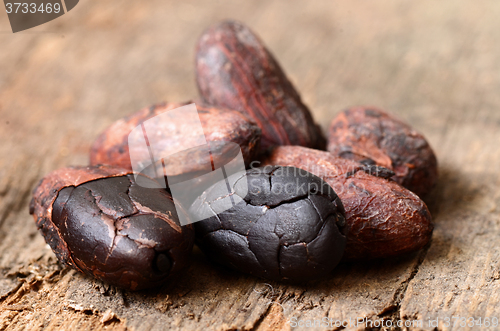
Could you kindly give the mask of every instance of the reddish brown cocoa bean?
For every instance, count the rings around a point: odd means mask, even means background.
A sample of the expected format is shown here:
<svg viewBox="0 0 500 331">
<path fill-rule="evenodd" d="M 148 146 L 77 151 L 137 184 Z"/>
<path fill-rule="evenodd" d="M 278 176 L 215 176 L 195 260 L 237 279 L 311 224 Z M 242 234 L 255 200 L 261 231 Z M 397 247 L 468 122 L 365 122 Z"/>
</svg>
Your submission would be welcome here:
<svg viewBox="0 0 500 331">
<path fill-rule="evenodd" d="M 141 175 L 141 181 L 157 188 L 145 188 L 138 184 L 130 171 L 118 168 L 100 166 L 98 167 L 76 167 L 59 169 L 43 178 L 33 192 L 33 198 L 30 204 L 30 212 L 43 236 L 61 262 L 82 272 L 117 286 L 132 290 L 137 290 L 161 285 L 175 277 L 187 267 L 194 240 L 194 231 L 192 225 L 180 226 L 177 210 L 187 215 L 182 208 L 175 208 L 172 197 L 153 180 Z"/>
<path fill-rule="evenodd" d="M 258 37 L 247 27 L 239 22 L 225 21 L 206 30 L 199 39 L 196 52 L 196 75 L 198 87 L 202 98 L 210 104 L 222 107 L 238 110 L 252 117 L 262 129 L 262 141 L 261 145 L 263 150 L 275 145 L 300 145 L 324 150 L 326 146 L 326 141 L 319 126 L 315 124 L 309 111 L 277 62 Z"/>
<path fill-rule="evenodd" d="M 394 180 L 420 196 L 424 196 L 435 186 L 438 177 L 437 160 L 432 149 L 424 137 L 406 124 L 379 109 L 371 107 L 356 107 L 341 112 L 330 124 L 328 150 L 337 156 L 364 162 L 371 162 L 389 169 L 395 172 Z"/>
<path fill-rule="evenodd" d="M 263 165 L 271 165 L 292 166 L 306 170 L 325 180 L 339 196 L 344 206 L 346 213 L 346 221 L 347 243 L 344 258 L 349 259 L 383 258 L 399 255 L 420 249 L 426 245 L 431 238 L 433 227 L 430 214 L 424 202 L 416 195 L 393 181 L 386 179 L 387 172 L 382 169 L 375 171 L 371 168 L 364 167 L 357 162 L 337 157 L 330 153 L 297 146 L 285 146 L 275 148 L 264 161 Z M 379 172 L 381 177 L 373 176 Z"/>
<path fill-rule="evenodd" d="M 165 171 L 169 174 L 169 178 L 204 171 L 211 169 L 212 163 L 219 164 L 225 164 L 235 155 L 231 151 L 235 144 L 239 145 L 246 164 L 255 157 L 259 149 L 261 130 L 251 119 L 237 111 L 218 108 L 196 104 L 200 121 L 203 128 L 206 140 L 210 147 L 211 157 L 205 157 L 203 148 L 186 151 L 185 153 L 171 153 L 181 143 L 191 147 L 190 140 L 195 140 L 196 136 L 186 136 L 184 131 L 182 137 L 178 130 L 180 126 L 198 125 L 195 123 L 191 123 L 185 118 L 179 117 L 168 123 L 168 127 L 161 127 L 156 130 L 150 129 L 158 133 L 154 140 L 160 144 L 156 149 L 161 149 L 160 154 L 165 155 L 171 155 L 168 160 Z M 90 165 L 104 164 L 116 166 L 132 170 L 128 141 L 129 133 L 136 127 L 147 120 L 162 113 L 187 104 L 190 102 L 182 104 L 162 104 L 145 108 L 129 116 L 119 120 L 106 129 L 93 143 L 90 154 Z M 140 161 L 149 161 L 150 154 L 146 154 L 147 160 L 137 160 Z M 142 150 L 135 154 L 144 154 Z"/>
</svg>

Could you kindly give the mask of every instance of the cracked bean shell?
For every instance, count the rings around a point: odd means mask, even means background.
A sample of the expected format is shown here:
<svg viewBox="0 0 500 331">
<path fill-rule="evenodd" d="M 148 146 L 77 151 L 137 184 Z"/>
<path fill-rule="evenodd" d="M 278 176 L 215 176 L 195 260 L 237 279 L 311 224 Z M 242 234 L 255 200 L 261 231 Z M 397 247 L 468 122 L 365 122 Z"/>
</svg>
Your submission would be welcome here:
<svg viewBox="0 0 500 331">
<path fill-rule="evenodd" d="M 138 290 L 163 284 L 177 275 L 187 266 L 194 241 L 194 231 L 191 225 L 181 226 L 171 196 L 153 180 L 142 175 L 141 181 L 145 181 L 151 187 L 156 184 L 158 188 L 144 188 L 136 183 L 134 176 L 130 171 L 118 168 L 99 166 L 62 168 L 51 173 L 42 179 L 34 191 L 29 211 L 34 217 L 38 228 L 51 248 L 62 263 L 84 273 L 114 285 L 131 290 Z"/>
<path fill-rule="evenodd" d="M 230 21 L 225 21 L 208 28 L 201 36 L 197 44 L 196 55 L 196 76 L 198 88 L 204 101 L 210 104 L 239 111 L 251 117 L 262 128 L 262 137 L 261 146 L 263 150 L 275 145 L 298 145 L 321 149 L 326 149 L 326 141 L 319 126 L 314 121 L 309 110 L 301 100 L 299 95 L 275 59 L 262 42 L 249 28 L 240 22 Z"/>
<path fill-rule="evenodd" d="M 371 166 L 365 166 L 355 161 L 337 157 L 330 153 L 297 146 L 282 146 L 274 149 L 264 161 L 262 165 L 271 165 L 294 166 L 311 172 L 324 180 L 335 190 L 342 201 L 346 212 L 346 223 L 347 243 L 344 258 L 349 260 L 393 257 L 421 249 L 430 241 L 433 229 L 431 215 L 425 203 L 415 194 L 389 179 L 387 169 L 381 169 Z"/>
<path fill-rule="evenodd" d="M 193 217 L 203 220 L 195 223 L 197 244 L 211 260 L 245 273 L 272 280 L 308 281 L 319 278 L 331 272 L 341 259 L 343 254 L 346 240 L 343 231 L 345 220 L 344 210 L 341 201 L 330 186 L 319 178 L 308 172 L 292 167 L 269 166 L 238 173 L 210 187 L 192 205 L 190 211 Z M 225 208 L 219 207 L 224 200 L 232 203 Z"/>
<path fill-rule="evenodd" d="M 432 149 L 424 137 L 407 124 L 395 118 L 391 115 L 379 109 L 372 107 L 355 107 L 342 112 L 334 118 L 330 126 L 328 141 L 328 150 L 337 156 L 360 161 L 371 161 L 395 172 L 393 179 L 403 186 L 420 196 L 425 196 L 435 186 L 438 176 L 437 159 Z"/>
</svg>

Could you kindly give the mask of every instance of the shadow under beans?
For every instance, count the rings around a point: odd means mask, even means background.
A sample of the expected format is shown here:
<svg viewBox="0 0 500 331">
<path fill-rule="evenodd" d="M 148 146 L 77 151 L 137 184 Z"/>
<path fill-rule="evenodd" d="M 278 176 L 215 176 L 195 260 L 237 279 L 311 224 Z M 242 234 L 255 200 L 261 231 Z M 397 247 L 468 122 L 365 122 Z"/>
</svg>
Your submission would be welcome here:
<svg viewBox="0 0 500 331">
<path fill-rule="evenodd" d="M 251 284 L 262 283 L 269 284 L 278 289 L 290 287 L 300 289 L 327 292 L 335 288 L 341 291 L 348 291 L 360 285 L 372 284 L 376 287 L 383 284 L 396 284 L 405 274 L 409 275 L 424 250 L 393 258 L 370 260 L 349 261 L 340 263 L 331 273 L 318 280 L 306 282 L 271 281 L 244 274 L 217 264 L 213 263 L 206 258 L 201 251 L 195 249 L 193 263 L 190 269 L 184 277 L 174 284 L 162 288 L 160 292 L 166 294 L 187 291 L 197 291 L 201 289 L 221 286 L 227 288 L 228 284 Z M 144 293 L 158 293 L 157 289 L 152 291 L 144 291 Z"/>
<path fill-rule="evenodd" d="M 394 302 L 396 295 L 413 275 L 421 260 L 422 252 L 418 252 L 397 258 L 365 261 L 342 262 L 332 273 L 322 279 L 305 283 L 293 283 L 269 281 L 248 275 L 211 263 L 198 248 L 195 248 L 191 265 L 184 275 L 172 282 L 160 288 L 135 292 L 131 292 L 115 288 L 73 271 L 69 273 L 66 278 L 69 282 L 64 301 L 69 308 L 100 314 L 111 309 L 118 321 L 127 320 L 127 327 L 136 327 L 140 331 L 146 326 L 152 329 L 160 329 L 178 317 L 183 318 L 177 328 L 201 321 L 209 322 L 219 318 L 230 324 L 238 318 L 250 318 L 247 312 L 253 311 L 251 316 L 262 316 L 267 311 L 270 301 L 282 305 L 284 315 L 289 316 L 297 304 L 301 304 L 305 296 L 306 301 L 324 300 L 323 305 L 316 309 L 328 309 L 331 304 L 343 302 L 352 306 L 360 305 L 369 306 L 373 305 L 377 314 L 383 314 Z M 219 311 L 224 311 L 227 316 L 216 317 Z"/>
<path fill-rule="evenodd" d="M 486 193 L 485 188 L 489 185 L 485 181 L 484 175 L 466 175 L 457 169 L 446 167 L 439 168 L 439 178 L 436 187 L 426 196 L 423 199 L 430 211 L 434 222 L 439 222 L 441 213 L 457 212 L 468 209 L 482 199 Z"/>
<path fill-rule="evenodd" d="M 399 281 L 407 274 L 409 275 L 414 267 L 418 262 L 420 256 L 425 253 L 425 247 L 423 250 L 406 254 L 405 255 L 391 258 L 367 260 L 345 261 L 341 263 L 336 267 L 328 278 L 308 283 L 308 288 L 314 288 L 320 291 L 324 291 L 333 287 L 343 291 L 347 291 L 362 284 L 372 287 L 384 286 Z"/>
</svg>

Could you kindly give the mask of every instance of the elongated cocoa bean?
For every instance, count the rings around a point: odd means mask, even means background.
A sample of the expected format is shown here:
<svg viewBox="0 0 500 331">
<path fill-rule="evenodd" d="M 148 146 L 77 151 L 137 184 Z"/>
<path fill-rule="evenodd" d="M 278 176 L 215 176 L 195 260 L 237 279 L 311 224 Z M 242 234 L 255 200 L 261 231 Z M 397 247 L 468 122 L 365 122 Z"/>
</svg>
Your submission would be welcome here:
<svg viewBox="0 0 500 331">
<path fill-rule="evenodd" d="M 339 196 L 344 206 L 346 214 L 346 227 L 347 243 L 344 259 L 359 259 L 391 257 L 417 250 L 425 246 L 431 238 L 433 227 L 430 214 L 425 204 L 418 196 L 391 180 L 386 179 L 388 174 L 386 170 L 363 166 L 357 162 L 336 157 L 330 153 L 297 146 L 284 146 L 275 148 L 265 160 L 263 165 L 271 165 L 292 166 L 306 170 L 325 180 Z M 263 164 L 254 164 L 258 166 Z"/>
<path fill-rule="evenodd" d="M 337 156 L 365 162 L 371 162 L 389 169 L 395 172 L 394 180 L 418 195 L 423 196 L 429 192 L 436 184 L 438 175 L 437 160 L 431 147 L 423 136 L 408 125 L 386 113 L 373 107 L 355 107 L 342 112 L 330 124 L 328 150 Z"/>
<path fill-rule="evenodd" d="M 172 177 L 211 169 L 212 164 L 225 164 L 234 153 L 228 152 L 235 144 L 239 145 L 246 164 L 255 157 L 259 149 L 261 130 L 254 122 L 245 115 L 235 111 L 197 104 L 199 122 L 180 117 L 175 118 L 165 126 L 149 128 L 155 135 L 154 140 L 158 145 L 154 147 L 159 154 L 170 155 L 165 165 L 167 173 Z M 105 164 L 132 170 L 128 140 L 129 133 L 139 125 L 149 119 L 175 108 L 188 104 L 160 104 L 145 108 L 129 116 L 119 120 L 113 124 L 101 134 L 92 145 L 90 156 L 90 165 Z M 206 140 L 210 149 L 210 157 L 201 154 L 208 151 L 202 148 L 178 153 L 177 149 L 181 145 L 189 146 L 198 144 L 189 142 L 198 139 L 195 129 L 193 136 L 186 135 L 190 130 L 178 130 L 181 126 L 189 128 L 191 125 L 194 129 L 201 123 Z M 150 155 L 141 150 L 135 154 L 146 156 L 144 160 L 136 159 L 136 161 L 149 161 Z"/>
<path fill-rule="evenodd" d="M 255 34 L 247 27 L 239 22 L 225 21 L 206 30 L 199 39 L 196 52 L 196 74 L 198 87 L 203 99 L 210 104 L 240 111 L 252 117 L 262 129 L 262 150 L 274 145 L 299 145 L 313 148 L 324 149 L 326 145 L 325 139 L 306 106 L 302 102 L 300 97 L 274 58 Z"/>
</svg>

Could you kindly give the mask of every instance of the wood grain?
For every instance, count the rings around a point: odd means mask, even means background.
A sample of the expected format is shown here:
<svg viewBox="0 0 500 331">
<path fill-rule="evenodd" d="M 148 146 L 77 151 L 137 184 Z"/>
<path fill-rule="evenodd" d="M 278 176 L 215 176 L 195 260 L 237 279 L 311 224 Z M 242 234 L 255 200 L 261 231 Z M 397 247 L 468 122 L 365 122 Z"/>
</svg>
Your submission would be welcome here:
<svg viewBox="0 0 500 331">
<path fill-rule="evenodd" d="M 347 2 L 315 1 L 253 1 L 181 2 L 156 0 L 144 2 L 125 0 L 117 2 L 81 1 L 70 13 L 39 27 L 12 35 L 4 12 L 0 13 L 0 288 L 0 330 L 53 330 L 57 329 L 112 330 L 291 330 L 291 319 L 366 319 L 408 320 L 419 319 L 424 324 L 409 329 L 435 330 L 427 321 L 441 319 L 437 330 L 474 330 L 478 327 L 446 327 L 444 317 L 500 317 L 500 148 L 500 80 L 498 60 L 500 56 L 500 3 L 493 1 L 470 1 L 368 2 L 359 0 Z M 204 27 L 225 18 L 239 19 L 251 26 L 272 51 L 324 130 L 340 109 L 361 104 L 378 106 L 409 122 L 427 137 L 439 157 L 440 177 L 437 188 L 427 200 L 436 225 L 432 243 L 426 250 L 399 259 L 340 265 L 328 279 L 301 286 L 269 283 L 210 265 L 197 250 L 189 274 L 178 282 L 155 291 L 132 293 L 111 288 L 68 269 L 62 269 L 38 232 L 27 210 L 32 188 L 43 175 L 61 166 L 87 164 L 90 145 L 99 132 L 115 120 L 148 105 L 162 101 L 179 102 L 195 97 L 194 68 L 194 44 Z M 345 330 L 365 329 L 363 325 Z"/>
</svg>

